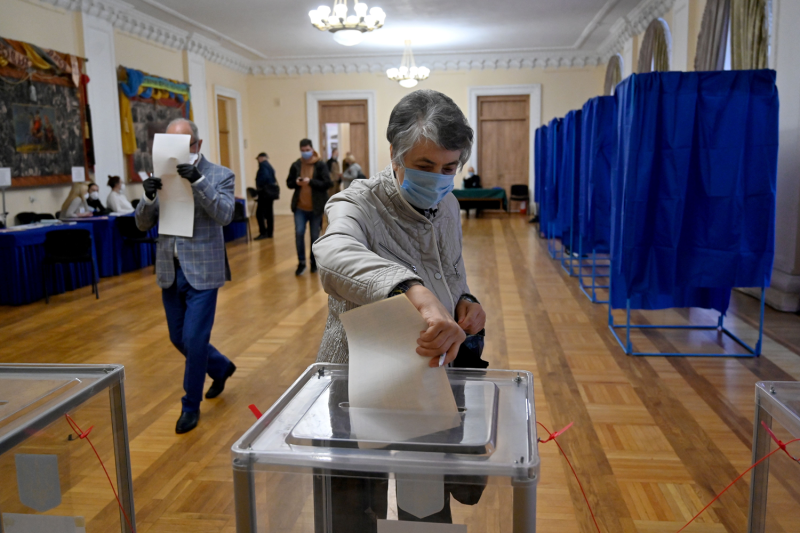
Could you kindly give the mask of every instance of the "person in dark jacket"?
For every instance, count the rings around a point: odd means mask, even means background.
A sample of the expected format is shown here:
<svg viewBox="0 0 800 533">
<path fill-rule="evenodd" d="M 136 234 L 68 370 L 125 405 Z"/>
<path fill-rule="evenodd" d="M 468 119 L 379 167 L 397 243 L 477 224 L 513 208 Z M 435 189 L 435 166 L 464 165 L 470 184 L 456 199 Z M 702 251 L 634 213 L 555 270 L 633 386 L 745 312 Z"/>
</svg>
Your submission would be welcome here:
<svg viewBox="0 0 800 533">
<path fill-rule="evenodd" d="M 273 203 L 279 196 L 279 189 L 275 175 L 274 169 L 268 161 L 268 156 L 265 152 L 261 152 L 257 157 L 259 165 L 256 178 L 256 186 L 258 193 L 256 216 L 259 228 L 259 235 L 254 240 L 268 239 L 273 237 L 274 224 Z"/>
<path fill-rule="evenodd" d="M 313 148 L 312 141 L 308 139 L 301 139 L 300 144 L 301 157 L 291 165 L 287 182 L 287 187 L 295 190 L 291 203 L 291 208 L 295 216 L 296 244 L 299 263 L 296 272 L 297 277 L 306 271 L 305 246 L 305 228 L 307 223 L 310 227 L 311 245 L 318 239 L 321 229 L 324 207 L 328 199 L 328 189 L 332 187 L 332 183 L 326 163 Z M 316 262 L 312 251 L 310 260 L 312 273 L 317 271 Z"/>
</svg>

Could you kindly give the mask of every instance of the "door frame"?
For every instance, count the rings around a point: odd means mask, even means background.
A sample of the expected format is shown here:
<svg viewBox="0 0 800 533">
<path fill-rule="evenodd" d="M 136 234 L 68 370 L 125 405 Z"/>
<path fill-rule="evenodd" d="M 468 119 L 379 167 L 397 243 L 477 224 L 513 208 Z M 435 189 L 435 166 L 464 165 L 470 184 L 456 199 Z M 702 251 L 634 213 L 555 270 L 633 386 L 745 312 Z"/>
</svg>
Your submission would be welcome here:
<svg viewBox="0 0 800 533">
<path fill-rule="evenodd" d="M 220 151 L 219 124 L 218 97 L 221 96 L 235 101 L 237 124 L 237 130 L 240 174 L 246 173 L 245 163 L 244 146 L 244 131 L 242 115 L 242 98 L 240 93 L 233 89 L 218 85 L 214 85 L 214 119 L 217 156 L 219 159 Z M 244 175 L 238 177 L 241 189 L 240 193 L 242 198 L 246 198 L 247 181 Z M 247 212 L 247 202 L 245 202 L 245 209 Z"/>
<path fill-rule="evenodd" d="M 307 117 L 307 138 L 311 140 L 316 150 L 320 146 L 319 115 L 319 101 L 350 100 L 367 100 L 368 151 L 370 160 L 369 177 L 374 176 L 378 170 L 377 154 L 376 94 L 376 90 L 338 90 L 336 91 L 308 91 L 306 95 Z"/>
<path fill-rule="evenodd" d="M 468 165 L 478 169 L 479 124 L 478 115 L 478 96 L 502 96 L 529 95 L 529 190 L 532 195 L 534 188 L 535 131 L 541 124 L 541 94 L 542 88 L 541 84 L 526 84 L 522 85 L 468 86 L 469 121 L 474 131 L 474 142 L 471 156 Z"/>
</svg>

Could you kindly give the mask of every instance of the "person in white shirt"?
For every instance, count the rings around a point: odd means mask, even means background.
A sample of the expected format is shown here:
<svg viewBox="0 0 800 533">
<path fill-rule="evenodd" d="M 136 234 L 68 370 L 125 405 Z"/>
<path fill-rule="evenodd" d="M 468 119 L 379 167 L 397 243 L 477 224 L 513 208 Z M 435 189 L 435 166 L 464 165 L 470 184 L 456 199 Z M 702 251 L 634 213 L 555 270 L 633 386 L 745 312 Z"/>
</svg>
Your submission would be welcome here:
<svg viewBox="0 0 800 533">
<path fill-rule="evenodd" d="M 87 182 L 77 182 L 72 184 L 72 189 L 63 204 L 60 213 L 60 219 L 64 220 L 66 219 L 88 217 L 93 216 L 93 209 L 87 203 L 89 196 L 89 187 Z"/>
<path fill-rule="evenodd" d="M 135 210 L 128 198 L 124 195 L 125 185 L 122 181 L 119 176 L 109 176 L 107 185 L 112 189 L 107 198 L 106 206 L 112 213 L 121 215 L 133 213 Z"/>
</svg>

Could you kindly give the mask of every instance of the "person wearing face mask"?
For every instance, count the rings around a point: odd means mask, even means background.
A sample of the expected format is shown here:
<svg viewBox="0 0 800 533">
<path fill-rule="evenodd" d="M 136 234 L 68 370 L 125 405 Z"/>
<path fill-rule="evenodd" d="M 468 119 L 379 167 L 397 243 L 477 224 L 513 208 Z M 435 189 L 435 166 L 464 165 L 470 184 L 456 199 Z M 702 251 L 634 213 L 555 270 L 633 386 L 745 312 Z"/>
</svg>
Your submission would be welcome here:
<svg viewBox="0 0 800 533">
<path fill-rule="evenodd" d="M 63 220 L 77 218 L 90 217 L 94 215 L 93 208 L 86 202 L 90 199 L 89 186 L 88 182 L 78 182 L 73 184 L 69 194 L 62 205 L 59 218 Z"/>
<path fill-rule="evenodd" d="M 288 188 L 295 190 L 291 202 L 291 208 L 294 214 L 296 235 L 296 245 L 298 257 L 298 266 L 295 273 L 298 277 L 306 271 L 305 242 L 306 225 L 310 226 L 310 241 L 313 245 L 319 236 L 321 230 L 323 211 L 328 198 L 328 189 L 333 186 L 326 162 L 322 160 L 313 148 L 312 141 L 308 139 L 301 139 L 300 144 L 301 157 L 291 165 L 287 182 Z M 317 265 L 313 251 L 310 258 L 312 274 L 317 271 Z"/>
<path fill-rule="evenodd" d="M 91 208 L 95 216 L 101 216 L 110 213 L 110 211 L 104 207 L 99 197 L 99 186 L 93 182 L 89 182 L 88 191 L 88 197 L 86 201 L 87 205 Z"/>
<path fill-rule="evenodd" d="M 107 198 L 107 206 L 110 211 L 118 215 L 123 215 L 131 213 L 135 211 L 131 203 L 124 194 L 125 190 L 125 185 L 119 176 L 109 176 L 107 185 L 112 189 Z"/>
<path fill-rule="evenodd" d="M 407 297 L 427 322 L 428 328 L 418 338 L 417 356 L 428 358 L 430 367 L 439 366 L 440 355 L 445 355 L 444 364 L 452 363 L 456 366 L 477 366 L 474 360 L 462 361 L 466 354 L 459 350 L 468 336 L 482 335 L 486 319 L 484 309 L 469 289 L 462 254 L 462 238 L 459 203 L 452 193 L 456 172 L 469 159 L 473 141 L 473 132 L 460 108 L 447 95 L 431 90 L 418 90 L 402 98 L 390 115 L 387 135 L 392 163 L 370 180 L 355 180 L 349 188 L 331 198 L 325 209 L 329 224 L 325 234 L 313 246 L 323 287 L 329 296 L 329 314 L 317 357 L 318 362 L 349 363 L 347 338 L 339 317 L 343 312 L 390 297 Z M 385 502 L 385 488 L 362 486 L 360 480 L 344 481 L 343 500 L 332 504 L 335 522 L 348 524 L 342 531 L 376 531 L 377 506 L 363 511 L 347 504 L 345 493 L 363 492 L 375 502 Z M 430 517 L 414 517 L 398 508 L 399 519 L 451 523 L 450 496 L 465 504 L 474 504 L 480 497 L 482 486 L 477 481 L 474 490 L 446 483 L 445 507 Z"/>
<path fill-rule="evenodd" d="M 467 175 L 463 182 L 463 189 L 478 189 L 482 188 L 481 183 L 481 179 L 479 175 L 475 173 L 474 167 L 470 166 L 468 169 Z"/>
<path fill-rule="evenodd" d="M 190 163 L 177 165 L 177 173 L 191 184 L 194 200 L 193 237 L 159 235 L 156 256 L 156 270 L 157 284 L 162 290 L 162 298 L 171 342 L 185 358 L 184 385 L 185 394 L 182 399 L 182 413 L 176 424 L 176 434 L 185 433 L 195 428 L 199 420 L 199 413 L 206 373 L 213 381 L 204 398 L 214 398 L 223 392 L 226 381 L 236 370 L 236 366 L 209 343 L 214 320 L 218 290 L 230 277 L 223 236 L 223 227 L 231 222 L 234 212 L 234 190 L 235 176 L 231 170 L 210 162 L 199 153 L 202 145 L 196 124 L 186 119 L 176 119 L 169 124 L 166 133 L 190 135 Z M 159 209 L 158 191 L 162 188 L 161 178 L 152 177 L 144 181 L 144 196 L 136 208 L 135 215 L 138 229 L 147 231 L 158 223 Z"/>
</svg>

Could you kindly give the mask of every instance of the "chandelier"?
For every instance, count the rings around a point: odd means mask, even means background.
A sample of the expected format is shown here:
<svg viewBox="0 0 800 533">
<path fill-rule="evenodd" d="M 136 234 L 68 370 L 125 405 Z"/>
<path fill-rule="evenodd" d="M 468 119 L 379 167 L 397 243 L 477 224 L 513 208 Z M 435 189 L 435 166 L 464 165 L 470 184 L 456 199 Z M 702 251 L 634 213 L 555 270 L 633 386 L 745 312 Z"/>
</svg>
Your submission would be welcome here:
<svg viewBox="0 0 800 533">
<path fill-rule="evenodd" d="M 347 0 L 335 0 L 332 11 L 328 6 L 321 6 L 309 12 L 312 25 L 321 31 L 328 31 L 332 33 L 335 41 L 346 46 L 352 46 L 362 42 L 363 34 L 381 28 L 384 24 L 386 13 L 379 7 L 373 7 L 368 11 L 368 6 L 363 2 L 355 1 L 354 7 L 355 15 L 348 15 Z"/>
<path fill-rule="evenodd" d="M 391 68 L 386 71 L 388 78 L 399 83 L 402 87 L 411 88 L 417 85 L 419 81 L 427 79 L 430 74 L 430 70 L 426 67 L 417 67 L 414 58 L 411 48 L 411 40 L 405 40 L 405 50 L 402 59 L 400 68 Z"/>
</svg>

